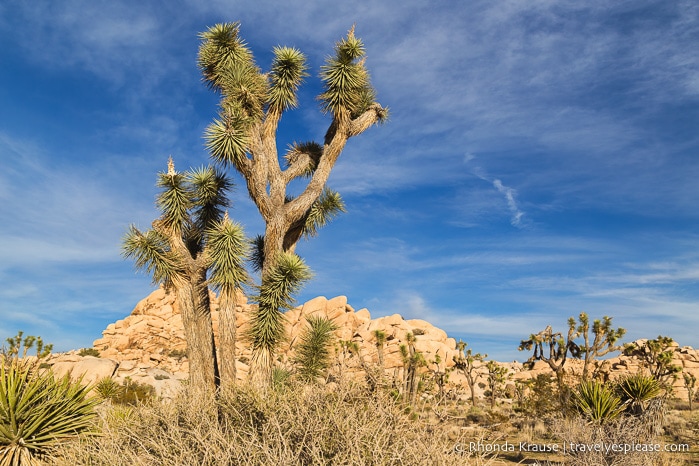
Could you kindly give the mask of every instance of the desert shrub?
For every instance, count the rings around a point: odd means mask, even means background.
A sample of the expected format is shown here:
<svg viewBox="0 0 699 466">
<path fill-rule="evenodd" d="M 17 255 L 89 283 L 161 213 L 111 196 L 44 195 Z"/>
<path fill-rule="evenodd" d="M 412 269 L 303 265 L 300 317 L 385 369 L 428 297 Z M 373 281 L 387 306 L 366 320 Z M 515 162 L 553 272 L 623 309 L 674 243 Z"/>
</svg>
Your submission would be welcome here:
<svg viewBox="0 0 699 466">
<path fill-rule="evenodd" d="M 155 388 L 152 386 L 147 384 L 134 381 L 127 376 L 122 385 L 122 388 L 112 400 L 114 403 L 133 406 L 140 404 L 146 404 L 152 402 L 155 397 Z"/>
<path fill-rule="evenodd" d="M 93 348 L 84 348 L 79 351 L 79 356 L 87 356 L 100 357 L 100 353 L 97 349 Z"/>
<path fill-rule="evenodd" d="M 421 422 L 412 422 L 401 410 L 401 405 L 382 391 L 372 392 L 351 385 L 311 386 L 292 382 L 277 389 L 261 393 L 245 386 L 234 387 L 220 395 L 218 400 L 184 392 L 171 402 L 135 407 L 127 418 L 116 418 L 108 411 L 101 420 L 104 435 L 65 447 L 63 460 L 54 464 L 129 465 L 222 465 L 406 465 L 469 464 L 468 453 L 460 452 L 454 446 L 464 438 L 448 436 L 447 429 L 435 429 Z"/>
<path fill-rule="evenodd" d="M 51 371 L 38 371 L 32 364 L 25 364 L 20 360 L 15 358 L 4 364 L 0 364 L 0 466 L 20 466 L 35 465 L 51 456 L 57 447 L 67 440 L 81 433 L 88 432 L 93 424 L 94 408 L 98 400 L 86 396 L 90 389 L 72 381 L 69 377 L 55 378 Z"/>
<path fill-rule="evenodd" d="M 113 401 L 119 398 L 122 394 L 124 387 L 116 382 L 113 378 L 109 377 L 105 377 L 97 382 L 97 383 L 93 388 L 93 390 L 101 399 L 106 400 Z"/>
</svg>

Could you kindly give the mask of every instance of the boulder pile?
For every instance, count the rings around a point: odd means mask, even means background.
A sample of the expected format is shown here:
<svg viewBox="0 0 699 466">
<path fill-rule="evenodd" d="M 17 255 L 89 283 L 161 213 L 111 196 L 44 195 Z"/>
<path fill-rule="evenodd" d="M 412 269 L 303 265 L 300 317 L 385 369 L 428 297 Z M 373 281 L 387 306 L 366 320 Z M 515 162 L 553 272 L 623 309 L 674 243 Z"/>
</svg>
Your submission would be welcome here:
<svg viewBox="0 0 699 466">
<path fill-rule="evenodd" d="M 317 297 L 285 313 L 287 339 L 281 347 L 280 356 L 282 363 L 290 366 L 299 337 L 308 326 L 308 316 L 325 316 L 336 325 L 335 335 L 337 359 L 336 372 L 351 377 L 366 377 L 368 368 L 375 369 L 379 367 L 379 349 L 376 336 L 377 329 L 385 334 L 385 342 L 382 347 L 384 379 L 387 383 L 400 383 L 403 376 L 404 362 L 400 347 L 407 344 L 407 335 L 412 333 L 416 350 L 422 353 L 427 364 L 422 371 L 449 372 L 448 386 L 467 397 L 466 378 L 460 371 L 454 370 L 454 359 L 458 354 L 455 340 L 448 337 L 445 331 L 419 319 L 406 320 L 399 314 L 372 319 L 368 309 L 355 310 L 343 295 L 333 298 Z M 154 386 L 159 396 L 169 397 L 177 391 L 180 381 L 188 377 L 188 363 L 186 355 L 186 343 L 178 304 L 174 294 L 161 287 L 139 302 L 129 316 L 108 326 L 93 344 L 100 357 L 80 357 L 76 351 L 52 356 L 47 362 L 59 373 L 85 374 L 85 381 L 92 382 L 111 375 L 118 383 L 127 378 Z M 236 298 L 237 354 L 238 378 L 247 378 L 250 350 L 243 337 L 254 305 L 248 303 L 246 297 L 241 294 Z M 638 360 L 624 356 L 603 360 L 600 371 L 604 377 L 609 379 L 640 371 Z M 551 370 L 546 363 L 540 361 L 527 371 L 520 363 L 500 363 L 507 368 L 509 390 L 512 391 L 515 381 L 531 379 L 540 374 L 551 374 Z M 699 378 L 699 350 L 675 345 L 673 363 Z M 475 396 L 482 397 L 486 388 L 487 370 L 484 363 L 476 363 L 476 372 L 480 375 Z M 211 294 L 212 314 L 214 334 L 218 332 L 218 308 L 216 295 Z M 681 375 L 674 383 L 675 395 L 687 398 Z M 581 361 L 571 360 L 566 365 L 568 372 L 582 372 Z M 343 350 L 342 342 L 351 342 L 359 349 L 358 354 Z"/>
</svg>

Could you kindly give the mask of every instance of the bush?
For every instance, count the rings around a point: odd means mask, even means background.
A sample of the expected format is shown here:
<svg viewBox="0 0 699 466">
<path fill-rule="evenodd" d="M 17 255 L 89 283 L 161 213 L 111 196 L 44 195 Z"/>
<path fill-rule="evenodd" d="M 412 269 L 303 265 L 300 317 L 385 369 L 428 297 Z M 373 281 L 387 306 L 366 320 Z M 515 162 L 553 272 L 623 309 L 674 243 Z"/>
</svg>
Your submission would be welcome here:
<svg viewBox="0 0 699 466">
<path fill-rule="evenodd" d="M 83 357 L 86 356 L 100 357 L 100 353 L 97 349 L 93 348 L 84 348 L 80 350 L 78 354 Z"/>
<path fill-rule="evenodd" d="M 572 401 L 573 405 L 586 419 L 597 422 L 604 422 L 616 418 L 623 412 L 624 408 L 621 400 L 609 386 L 594 380 L 582 381 L 572 394 Z"/>
<path fill-rule="evenodd" d="M 18 466 L 37 465 L 38 461 L 49 457 L 55 449 L 68 439 L 90 430 L 97 400 L 86 397 L 89 388 L 72 381 L 68 376 L 58 379 L 49 371 L 39 372 L 32 366 L 14 358 L 0 365 L 0 466 Z"/>
<path fill-rule="evenodd" d="M 460 437 L 449 438 L 446 429 L 434 429 L 421 422 L 413 422 L 401 412 L 400 404 L 381 391 L 370 393 L 363 389 L 348 385 L 303 385 L 292 382 L 287 386 L 261 393 L 245 386 L 238 386 L 220 394 L 217 400 L 185 392 L 169 403 L 155 403 L 150 406 L 137 406 L 127 418 L 114 416 L 110 410 L 105 416 L 102 429 L 109 434 L 90 439 L 86 442 L 66 446 L 61 464 L 122 465 L 173 465 L 188 466 L 232 464 L 239 465 L 405 465 L 468 464 L 468 453 L 457 452 L 454 446 L 464 439 Z"/>
</svg>

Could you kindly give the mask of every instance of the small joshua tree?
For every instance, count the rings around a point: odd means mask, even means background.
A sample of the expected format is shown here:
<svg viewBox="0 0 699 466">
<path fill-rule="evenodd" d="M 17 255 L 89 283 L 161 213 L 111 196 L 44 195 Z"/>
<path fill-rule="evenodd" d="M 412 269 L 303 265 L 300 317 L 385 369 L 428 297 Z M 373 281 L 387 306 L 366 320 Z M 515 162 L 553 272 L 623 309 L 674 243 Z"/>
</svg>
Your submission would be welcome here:
<svg viewBox="0 0 699 466">
<path fill-rule="evenodd" d="M 672 363 L 674 352 L 672 348 L 674 342 L 671 337 L 658 336 L 656 339 L 648 340 L 641 344 L 635 342 L 624 345 L 623 354 L 629 356 L 636 357 L 652 376 L 662 384 L 666 390 L 671 390 L 671 379 L 675 379 L 678 373 L 682 370 L 681 366 Z"/>
<path fill-rule="evenodd" d="M 490 393 L 490 405 L 491 409 L 495 409 L 496 399 L 500 392 L 502 385 L 505 381 L 507 373 L 507 369 L 496 362 L 492 360 L 488 362 L 486 366 L 488 370 L 488 376 L 487 380 Z"/>
<path fill-rule="evenodd" d="M 488 355 L 479 353 L 473 354 L 470 348 L 464 352 L 467 345 L 467 343 L 460 340 L 457 344 L 458 355 L 453 358 L 456 369 L 462 371 L 469 387 L 472 406 L 476 405 L 475 396 L 475 387 L 479 377 L 479 375 L 475 367 L 475 362 L 482 362 Z"/>
<path fill-rule="evenodd" d="M 695 392 L 696 378 L 693 374 L 685 372 L 683 373 L 684 385 L 687 391 L 688 400 L 689 406 L 689 410 L 692 411 L 693 409 L 693 403 Z"/>
<path fill-rule="evenodd" d="M 152 229 L 143 231 L 132 225 L 123 239 L 123 255 L 134 260 L 137 267 L 151 274 L 155 283 L 162 283 L 174 289 L 180 306 L 188 350 L 191 385 L 211 392 L 220 384 L 220 374 L 226 383 L 235 383 L 235 327 L 234 302 L 235 290 L 241 288 L 248 280 L 244 265 L 247 252 L 247 242 L 241 226 L 232 222 L 224 209 L 230 205 L 225 195 L 232 185 L 223 173 L 211 167 L 180 173 L 175 171 L 174 162 L 170 158 L 167 171 L 159 173 L 157 185 L 161 189 L 156 202 L 162 215 L 152 223 Z M 221 291 L 220 324 L 220 357 L 224 364 L 219 368 L 214 342 L 209 295 L 209 283 Z"/>
<path fill-rule="evenodd" d="M 565 339 L 560 332 L 553 332 L 552 327 L 548 326 L 543 330 L 536 334 L 532 334 L 528 340 L 522 340 L 518 349 L 521 351 L 526 350 L 533 350 L 533 354 L 524 364 L 533 365 L 535 361 L 540 360 L 546 362 L 556 375 L 557 380 L 560 388 L 564 387 L 565 364 L 567 360 L 569 352 L 575 347 L 576 330 L 575 325 L 571 325 L 569 320 L 569 328 L 567 336 Z M 548 352 L 544 349 L 548 346 Z"/>
<path fill-rule="evenodd" d="M 415 404 L 419 385 L 419 369 L 426 366 L 427 362 L 422 353 L 415 348 L 415 336 L 411 331 L 406 334 L 406 344 L 400 345 L 399 349 L 402 357 L 404 370 L 403 375 L 403 392 L 404 400 L 411 404 Z"/>
<path fill-rule="evenodd" d="M 622 349 L 622 345 L 617 345 L 616 342 L 623 337 L 626 331 L 622 327 L 615 329 L 612 326 L 612 318 L 604 316 L 602 320 L 597 319 L 593 320 L 592 329 L 593 338 L 590 342 L 590 332 L 589 317 L 585 312 L 579 314 L 579 322 L 576 327 L 576 323 L 572 316 L 569 320 L 569 328 L 576 328 L 576 336 L 582 335 L 584 342 L 580 345 L 571 345 L 571 349 L 574 357 L 578 357 L 584 360 L 582 379 L 587 380 L 589 376 L 590 367 L 598 358 Z"/>
</svg>

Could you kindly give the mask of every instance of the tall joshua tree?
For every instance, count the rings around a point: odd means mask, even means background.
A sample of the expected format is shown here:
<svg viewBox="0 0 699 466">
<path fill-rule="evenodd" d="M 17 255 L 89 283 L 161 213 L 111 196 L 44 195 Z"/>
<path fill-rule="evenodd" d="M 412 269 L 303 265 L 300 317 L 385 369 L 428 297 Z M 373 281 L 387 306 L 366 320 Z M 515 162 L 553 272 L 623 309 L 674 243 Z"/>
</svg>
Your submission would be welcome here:
<svg viewBox="0 0 699 466">
<path fill-rule="evenodd" d="M 229 204 L 226 193 L 232 185 L 222 172 L 210 167 L 182 173 L 175 172 L 174 164 L 170 158 L 167 172 L 158 174 L 157 186 L 161 188 L 156 203 L 162 215 L 152 223 L 152 229 L 143 231 L 132 225 L 123 239 L 123 255 L 134 259 L 137 267 L 151 274 L 155 283 L 162 283 L 174 289 L 180 308 L 188 349 L 191 386 L 208 390 L 216 389 L 221 380 L 226 383 L 235 381 L 235 322 L 233 300 L 235 290 L 248 280 L 243 264 L 246 256 L 247 242 L 241 227 L 230 220 L 224 210 Z M 220 367 L 214 342 L 209 299 L 209 283 L 221 292 L 220 321 Z"/>
<path fill-rule="evenodd" d="M 322 111 L 332 117 L 322 142 L 298 142 L 291 145 L 281 158 L 276 144 L 277 129 L 283 113 L 297 106 L 297 90 L 308 73 L 305 56 L 296 48 L 276 47 L 270 70 L 266 74 L 258 67 L 251 52 L 239 35 L 239 23 L 216 24 L 202 34 L 198 61 L 205 83 L 221 96 L 219 116 L 206 128 L 205 139 L 212 158 L 225 166 L 231 166 L 244 178 L 249 194 L 265 222 L 265 234 L 257 239 L 254 255 L 262 275 L 260 291 L 259 310 L 252 320 L 253 350 L 251 374 L 271 374 L 274 350 L 281 335 L 282 311 L 288 302 L 270 299 L 271 290 L 279 287 L 282 278 L 288 281 L 283 288 L 298 287 L 308 275 L 299 261 L 283 253 L 293 253 L 300 237 L 314 235 L 318 228 L 344 209 L 340 196 L 326 186 L 329 175 L 349 138 L 359 135 L 375 124 L 386 119 L 388 111 L 375 101 L 375 94 L 365 62 L 364 45 L 351 28 L 345 38 L 336 43 L 334 56 L 328 58 L 320 73 L 324 91 L 318 96 Z M 306 177 L 308 181 L 298 197 L 289 195 L 287 188 L 291 182 Z"/>
</svg>

